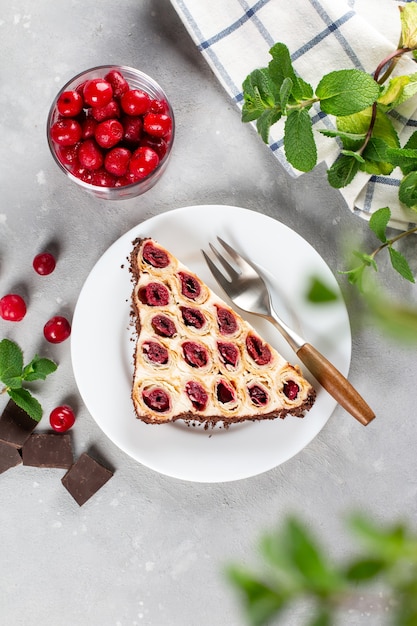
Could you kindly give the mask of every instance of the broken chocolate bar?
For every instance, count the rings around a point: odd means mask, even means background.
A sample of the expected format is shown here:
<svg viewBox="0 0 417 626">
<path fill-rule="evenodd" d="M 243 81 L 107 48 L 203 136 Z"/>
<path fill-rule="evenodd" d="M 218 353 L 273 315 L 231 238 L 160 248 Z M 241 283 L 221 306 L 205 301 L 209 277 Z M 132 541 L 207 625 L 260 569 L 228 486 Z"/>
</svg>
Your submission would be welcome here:
<svg viewBox="0 0 417 626">
<path fill-rule="evenodd" d="M 0 418 L 0 440 L 18 449 L 22 447 L 37 425 L 37 422 L 30 417 L 26 412 L 15 404 L 13 400 L 9 400 Z"/>
<path fill-rule="evenodd" d="M 22 459 L 17 449 L 13 446 L 0 441 L 0 474 L 6 471 L 11 468 L 22 464 Z"/>
<path fill-rule="evenodd" d="M 48 468 L 59 468 L 68 469 L 73 464 L 73 455 L 71 438 L 71 434 L 61 434 L 60 433 L 36 433 L 32 434 L 22 448 L 22 452 L 23 464 L 37 467 Z"/>
<path fill-rule="evenodd" d="M 83 453 L 64 476 L 61 480 L 64 486 L 80 506 L 81 506 L 92 496 L 113 476 L 113 472 L 102 465 L 86 453 Z"/>
</svg>

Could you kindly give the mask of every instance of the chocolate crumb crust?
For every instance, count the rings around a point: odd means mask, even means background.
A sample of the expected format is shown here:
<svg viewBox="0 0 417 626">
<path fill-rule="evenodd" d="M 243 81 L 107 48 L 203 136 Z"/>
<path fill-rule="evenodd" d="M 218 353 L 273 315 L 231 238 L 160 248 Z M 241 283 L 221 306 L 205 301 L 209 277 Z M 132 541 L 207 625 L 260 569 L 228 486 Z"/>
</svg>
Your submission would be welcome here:
<svg viewBox="0 0 417 626">
<path fill-rule="evenodd" d="M 236 415 L 229 417 L 218 415 L 213 415 L 203 416 L 195 413 L 187 412 L 181 413 L 172 417 L 168 423 L 171 423 L 180 420 L 189 423 L 198 423 L 204 425 L 206 429 L 213 427 L 220 424 L 226 429 L 231 425 L 246 421 L 250 421 L 254 422 L 264 420 L 284 419 L 289 415 L 294 417 L 303 418 L 306 412 L 310 410 L 314 404 L 316 397 L 316 393 L 313 388 L 304 402 L 300 406 L 289 409 L 283 409 L 279 411 L 273 411 L 267 414 L 249 415 Z M 167 421 L 156 421 L 146 415 L 141 415 L 137 414 L 138 419 L 148 424 L 163 424 Z"/>
<path fill-rule="evenodd" d="M 129 269 L 133 286 L 131 300 L 131 310 L 132 322 L 136 332 L 136 345 L 134 355 L 134 366 L 131 396 L 136 417 L 147 424 L 155 424 L 170 423 L 180 420 L 190 424 L 200 424 L 207 428 L 213 427 L 218 424 L 227 429 L 230 425 L 246 421 L 253 421 L 283 419 L 289 415 L 300 418 L 304 417 L 314 404 L 316 397 L 316 392 L 309 382 L 305 380 L 299 367 L 285 363 L 286 369 L 299 384 L 303 385 L 303 399 L 299 398 L 295 401 L 276 407 L 269 411 L 261 409 L 257 412 L 244 410 L 225 415 L 224 412 L 205 412 L 181 410 L 166 417 L 150 410 L 138 408 L 137 393 L 138 380 L 137 375 L 137 357 L 138 343 L 141 339 L 142 329 L 142 314 L 143 305 L 138 298 L 138 286 L 146 273 L 148 280 L 161 280 L 162 274 L 154 278 L 152 266 L 144 267 L 142 255 L 144 245 L 149 242 L 167 254 L 171 260 L 178 263 L 178 269 L 192 272 L 150 237 L 139 237 L 132 242 L 132 250 L 129 256 Z M 216 300 L 222 305 L 227 306 L 221 299 L 215 296 Z M 167 268 L 167 283 L 170 279 L 170 269 Z M 185 338 L 193 339 L 191 332 Z M 175 372 L 171 371 L 170 376 L 175 377 Z M 240 316 L 234 313 L 240 321 Z M 242 325 L 247 323 L 242 320 Z M 204 374 L 200 377 L 204 380 Z M 283 358 L 277 353 L 279 358 Z"/>
<path fill-rule="evenodd" d="M 130 264 L 129 269 L 134 287 L 139 282 L 140 271 L 137 262 L 138 254 L 140 249 L 143 242 L 149 240 L 149 238 L 138 238 L 133 241 L 133 249 L 130 255 L 129 260 Z M 135 289 L 133 289 L 132 294 L 131 302 L 132 310 L 131 312 L 137 335 L 139 335 L 141 330 L 140 315 L 135 295 Z"/>
</svg>

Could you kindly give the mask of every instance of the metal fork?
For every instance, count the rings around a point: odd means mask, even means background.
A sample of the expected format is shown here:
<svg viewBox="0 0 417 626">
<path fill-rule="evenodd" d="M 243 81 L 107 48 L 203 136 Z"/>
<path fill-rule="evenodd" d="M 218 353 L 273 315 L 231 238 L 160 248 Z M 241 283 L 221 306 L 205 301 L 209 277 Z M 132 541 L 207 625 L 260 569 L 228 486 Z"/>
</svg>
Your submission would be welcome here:
<svg viewBox="0 0 417 626">
<path fill-rule="evenodd" d="M 316 379 L 339 404 L 362 424 L 366 425 L 375 418 L 375 414 L 358 392 L 336 367 L 331 363 L 314 347 L 281 320 L 273 307 L 268 287 L 256 268 L 239 254 L 227 243 L 217 236 L 219 242 L 229 255 L 235 267 L 210 243 L 211 250 L 224 269 L 228 276 L 224 274 L 206 253 L 202 250 L 205 259 L 214 277 L 219 284 L 235 305 L 244 311 L 263 317 L 273 323 L 278 329 L 300 359 Z"/>
</svg>

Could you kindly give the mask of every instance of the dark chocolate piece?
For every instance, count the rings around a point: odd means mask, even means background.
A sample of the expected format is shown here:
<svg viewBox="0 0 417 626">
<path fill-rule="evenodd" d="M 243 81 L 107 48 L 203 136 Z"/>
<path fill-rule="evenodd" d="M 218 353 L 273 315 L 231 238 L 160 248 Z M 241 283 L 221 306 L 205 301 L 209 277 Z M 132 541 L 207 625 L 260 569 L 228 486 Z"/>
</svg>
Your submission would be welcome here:
<svg viewBox="0 0 417 626">
<path fill-rule="evenodd" d="M 102 465 L 86 453 L 83 453 L 64 476 L 61 480 L 64 486 L 80 506 L 81 506 L 92 496 L 113 476 L 113 472 Z"/>
<path fill-rule="evenodd" d="M 11 468 L 15 467 L 22 464 L 22 459 L 17 449 L 13 446 L 0 441 L 0 474 L 6 471 Z"/>
<path fill-rule="evenodd" d="M 73 464 L 73 455 L 71 438 L 71 434 L 62 434 L 47 432 L 49 433 L 36 433 L 32 434 L 22 448 L 22 452 L 23 464 L 43 468 L 59 468 L 68 469 Z"/>
<path fill-rule="evenodd" d="M 37 425 L 37 422 L 30 417 L 26 412 L 15 404 L 13 400 L 9 400 L 0 418 L 0 441 L 13 446 L 18 449 L 22 447 L 31 434 L 34 429 Z"/>
</svg>

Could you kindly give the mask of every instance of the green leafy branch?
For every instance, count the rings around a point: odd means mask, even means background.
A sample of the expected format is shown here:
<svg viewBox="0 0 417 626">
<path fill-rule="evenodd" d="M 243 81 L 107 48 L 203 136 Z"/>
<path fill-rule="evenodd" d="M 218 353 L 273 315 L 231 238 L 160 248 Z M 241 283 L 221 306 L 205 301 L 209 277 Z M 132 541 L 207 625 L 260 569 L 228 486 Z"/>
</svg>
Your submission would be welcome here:
<svg viewBox="0 0 417 626">
<path fill-rule="evenodd" d="M 277 532 L 263 536 L 260 547 L 263 568 L 260 574 L 252 572 L 246 567 L 235 565 L 228 568 L 227 574 L 230 581 L 239 592 L 243 601 L 248 624 L 252 626 L 264 626 L 274 619 L 285 618 L 284 611 L 300 600 L 309 602 L 312 607 L 306 626 L 332 626 L 337 616 L 345 610 L 350 610 L 364 593 L 376 583 L 384 585 L 392 605 L 391 623 L 397 626 L 411 626 L 417 623 L 417 535 L 410 532 L 404 525 L 398 524 L 383 529 L 363 516 L 353 515 L 349 521 L 349 527 L 363 546 L 359 554 L 345 563 L 332 563 L 327 550 L 317 542 L 306 525 L 296 518 L 287 519 Z"/>
<path fill-rule="evenodd" d="M 391 214 L 389 207 L 384 207 L 375 212 L 370 219 L 369 226 L 382 243 L 370 254 L 367 254 L 360 251 L 354 251 L 354 255 L 359 259 L 360 263 L 355 267 L 349 270 L 339 273 L 347 275 L 350 284 L 356 284 L 361 292 L 365 291 L 364 282 L 363 282 L 365 270 L 368 268 L 378 271 L 376 256 L 383 250 L 387 248 L 392 266 L 403 278 L 415 284 L 415 278 L 406 258 L 393 245 L 411 233 L 417 233 L 417 226 L 388 239 L 386 233 Z"/>
<path fill-rule="evenodd" d="M 408 53 L 417 59 L 417 2 L 411 2 L 400 8 L 401 34 L 398 48 L 379 63 L 373 76 L 356 69 L 334 71 L 322 77 L 315 90 L 295 72 L 288 48 L 282 43 L 275 44 L 270 50 L 271 60 L 267 67 L 255 70 L 243 82 L 243 95 L 242 122 L 256 121 L 257 130 L 264 142 L 268 143 L 271 126 L 285 117 L 283 142 L 286 159 L 295 168 L 303 172 L 311 171 L 317 162 L 317 148 L 309 109 L 316 103 L 324 113 L 335 117 L 335 130 L 321 129 L 320 133 L 339 142 L 341 152 L 327 172 L 329 184 L 336 189 L 350 184 L 359 171 L 377 175 L 388 175 L 398 166 L 403 175 L 399 188 L 399 201 L 417 213 L 417 131 L 401 148 L 399 137 L 389 117 L 393 110 L 417 94 L 417 73 L 390 78 L 400 57 Z M 358 253 L 361 265 L 346 273 L 350 281 L 360 287 L 363 273 L 368 266 L 376 269 L 375 255 L 387 247 L 393 268 L 403 277 L 414 282 L 408 263 L 393 245 L 401 238 L 417 232 L 415 228 L 408 229 L 398 237 L 388 240 L 385 233 L 386 223 L 381 246 L 371 254 Z M 382 234 L 381 224 L 388 213 L 389 208 L 382 208 L 380 214 L 370 221 L 371 228 Z"/>
<path fill-rule="evenodd" d="M 23 382 L 30 382 L 38 380 L 45 380 L 47 376 L 57 369 L 57 365 L 49 359 L 35 355 L 31 361 L 24 366 L 23 353 L 20 347 L 14 342 L 8 339 L 4 339 L 0 341 L 0 380 L 4 385 L 0 393 L 7 393 L 18 406 L 22 409 L 33 419 L 38 422 L 41 420 L 43 411 L 39 401 L 32 395 L 30 391 L 23 386 Z"/>
</svg>

